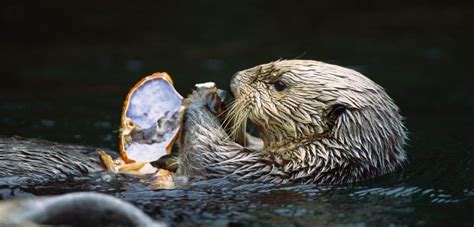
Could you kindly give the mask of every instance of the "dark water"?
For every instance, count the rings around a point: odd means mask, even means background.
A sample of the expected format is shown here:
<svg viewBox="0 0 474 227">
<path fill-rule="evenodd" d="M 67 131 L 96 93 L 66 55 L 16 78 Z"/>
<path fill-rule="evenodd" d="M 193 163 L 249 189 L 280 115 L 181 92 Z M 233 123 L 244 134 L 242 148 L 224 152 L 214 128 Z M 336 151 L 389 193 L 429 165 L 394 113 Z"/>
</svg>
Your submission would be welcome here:
<svg viewBox="0 0 474 227">
<path fill-rule="evenodd" d="M 1 197 L 53 194 L 82 190 L 93 190 L 113 194 L 135 204 L 154 217 L 176 224 L 209 224 L 220 225 L 236 223 L 285 224 L 291 225 L 364 224 L 453 225 L 473 226 L 474 222 L 474 139 L 472 131 L 474 110 L 473 67 L 474 9 L 468 1 L 455 4 L 420 2 L 416 4 L 382 3 L 367 1 L 357 3 L 302 1 L 293 5 L 258 1 L 183 3 L 120 3 L 104 1 L 100 3 L 71 3 L 51 1 L 47 4 L 14 1 L 2 4 L 0 14 L 2 18 L 0 86 L 0 134 L 42 138 L 56 141 L 117 148 L 117 132 L 122 102 L 129 88 L 142 77 L 156 71 L 166 71 L 172 75 L 181 94 L 187 94 L 196 82 L 215 81 L 220 87 L 227 88 L 231 75 L 238 70 L 280 58 L 299 58 L 320 60 L 356 69 L 383 86 L 401 107 L 411 139 L 407 148 L 411 163 L 402 171 L 371 181 L 345 187 L 318 187 L 310 185 L 285 185 L 243 184 L 224 179 L 197 182 L 185 189 L 150 191 L 136 179 L 102 173 L 71 179 L 57 184 L 27 188 L 16 187 L 0 189 Z"/>
</svg>

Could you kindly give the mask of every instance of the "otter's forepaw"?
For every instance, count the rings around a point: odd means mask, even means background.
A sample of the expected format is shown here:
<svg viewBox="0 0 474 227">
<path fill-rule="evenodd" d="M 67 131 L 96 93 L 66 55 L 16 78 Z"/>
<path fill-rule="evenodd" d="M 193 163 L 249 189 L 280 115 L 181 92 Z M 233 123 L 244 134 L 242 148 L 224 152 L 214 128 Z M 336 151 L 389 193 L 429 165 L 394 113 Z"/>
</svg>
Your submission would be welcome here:
<svg viewBox="0 0 474 227">
<path fill-rule="evenodd" d="M 154 174 L 153 179 L 150 183 L 149 187 L 153 189 L 172 189 L 176 188 L 176 186 L 173 179 L 174 179 L 174 173 L 167 170 L 162 169 L 158 169 L 160 170 L 158 171 Z"/>
<path fill-rule="evenodd" d="M 104 151 L 100 150 L 97 153 L 104 168 L 107 171 L 115 173 L 122 173 L 138 175 L 142 175 L 147 174 L 154 173 L 158 170 L 149 163 L 144 161 L 140 162 L 129 163 L 129 164 L 125 163 L 120 157 L 114 160 L 111 156 Z"/>
<path fill-rule="evenodd" d="M 196 90 L 193 91 L 191 95 L 186 98 L 184 102 L 187 108 L 200 108 L 205 107 L 215 114 L 219 114 L 223 111 L 224 107 L 224 103 L 223 103 L 225 96 L 225 91 L 217 89 L 215 82 L 208 82 L 206 83 L 196 84 Z"/>
</svg>

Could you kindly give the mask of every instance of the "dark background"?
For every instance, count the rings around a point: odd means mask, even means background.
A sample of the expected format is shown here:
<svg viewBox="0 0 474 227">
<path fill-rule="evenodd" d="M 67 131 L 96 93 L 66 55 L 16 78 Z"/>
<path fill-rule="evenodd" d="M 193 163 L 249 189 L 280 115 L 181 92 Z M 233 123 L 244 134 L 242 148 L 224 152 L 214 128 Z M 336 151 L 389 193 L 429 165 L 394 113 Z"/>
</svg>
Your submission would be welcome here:
<svg viewBox="0 0 474 227">
<path fill-rule="evenodd" d="M 221 88 L 227 88 L 231 75 L 236 71 L 273 60 L 298 58 L 319 60 L 352 68 L 364 74 L 387 89 L 388 94 L 395 99 L 405 117 L 410 139 L 407 149 L 411 162 L 396 180 L 382 181 L 389 191 L 385 194 L 364 197 L 369 203 L 357 199 L 352 192 L 336 193 L 326 201 L 324 196 L 315 202 L 304 199 L 302 207 L 322 206 L 308 210 L 325 214 L 327 205 L 341 207 L 327 215 L 339 221 L 342 214 L 355 224 L 372 216 L 376 223 L 398 220 L 403 224 L 459 224 L 472 225 L 474 189 L 474 138 L 473 134 L 474 96 L 473 82 L 474 70 L 474 9 L 472 1 L 350 1 L 198 1 L 24 1 L 16 0 L 0 2 L 0 135 L 19 135 L 63 142 L 104 146 L 117 149 L 117 134 L 122 103 L 130 87 L 143 77 L 157 71 L 165 71 L 171 74 L 180 93 L 186 96 L 197 82 L 216 81 Z M 272 213 L 280 204 L 271 196 L 270 200 L 258 200 L 256 207 Z M 196 205 L 219 206 L 222 196 L 210 195 L 218 202 L 195 200 Z M 245 210 L 243 212 L 260 220 L 268 214 Z M 414 188 L 421 191 L 404 194 L 404 189 Z M 287 201 L 280 201 L 285 205 L 301 206 Z M 377 185 L 367 184 L 370 192 Z M 310 215 L 310 220 L 324 217 Z"/>
<path fill-rule="evenodd" d="M 2 1 L 0 11 L 0 59 L 1 63 L 0 104 L 0 133 L 6 135 L 19 135 L 71 142 L 115 146 L 115 134 L 111 133 L 117 129 L 122 101 L 130 87 L 142 77 L 156 71 L 166 71 L 172 75 L 179 91 L 184 95 L 198 82 L 215 81 L 222 87 L 227 88 L 230 76 L 238 70 L 281 58 L 290 59 L 294 58 L 315 59 L 354 68 L 385 87 L 398 103 L 410 123 L 410 116 L 427 113 L 431 116 L 472 113 L 474 104 L 472 84 L 473 69 L 474 11 L 472 1 L 408 1 L 404 3 L 397 1 L 245 1 L 99 1 L 15 1 Z"/>
</svg>

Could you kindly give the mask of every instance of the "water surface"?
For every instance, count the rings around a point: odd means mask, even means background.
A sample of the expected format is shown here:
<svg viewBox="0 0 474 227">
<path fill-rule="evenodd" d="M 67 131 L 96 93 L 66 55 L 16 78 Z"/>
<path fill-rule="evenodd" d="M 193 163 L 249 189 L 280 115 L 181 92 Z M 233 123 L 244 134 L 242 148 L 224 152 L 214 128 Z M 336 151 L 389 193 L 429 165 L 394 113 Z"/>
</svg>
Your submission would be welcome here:
<svg viewBox="0 0 474 227">
<path fill-rule="evenodd" d="M 395 99 L 405 117 L 410 139 L 407 149 L 410 162 L 402 171 L 360 184 L 336 187 L 319 187 L 311 185 L 286 185 L 244 184 L 225 179 L 196 182 L 184 189 L 150 191 L 136 178 L 102 173 L 68 179 L 57 184 L 32 187 L 0 185 L 0 198 L 56 194 L 74 191 L 92 190 L 112 194 L 135 204 L 153 217 L 175 224 L 210 224 L 217 225 L 241 223 L 304 225 L 351 224 L 472 225 L 474 220 L 474 140 L 472 131 L 474 108 L 472 49 L 473 30 L 472 6 L 468 4 L 444 5 L 440 3 L 432 5 L 370 3 L 339 6 L 335 3 L 316 4 L 309 2 L 300 5 L 268 4 L 263 1 L 243 1 L 231 4 L 213 2 L 180 4 L 150 3 L 146 6 L 133 4 L 81 3 L 73 6 L 54 1 L 45 6 L 17 2 L 7 4 L 1 14 L 5 22 L 1 39 L 2 61 L 0 92 L 0 134 L 40 138 L 68 143 L 78 143 L 117 149 L 118 129 L 121 106 L 129 88 L 142 77 L 157 71 L 166 71 L 173 76 L 178 92 L 188 94 L 195 83 L 215 80 L 219 87 L 226 88 L 233 72 L 280 58 L 316 59 L 352 68 L 366 75 L 387 89 L 388 94 Z"/>
</svg>

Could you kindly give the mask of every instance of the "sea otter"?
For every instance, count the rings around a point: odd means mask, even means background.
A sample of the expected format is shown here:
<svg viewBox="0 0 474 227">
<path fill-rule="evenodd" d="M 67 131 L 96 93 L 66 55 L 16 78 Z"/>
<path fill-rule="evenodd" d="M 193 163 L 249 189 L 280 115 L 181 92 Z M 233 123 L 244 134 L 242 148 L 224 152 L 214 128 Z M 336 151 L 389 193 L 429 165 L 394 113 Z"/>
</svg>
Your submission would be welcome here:
<svg viewBox="0 0 474 227">
<path fill-rule="evenodd" d="M 219 113 L 209 104 L 215 102 L 216 88 L 199 87 L 185 100 L 186 108 L 183 117 L 183 124 L 178 143 L 179 151 L 177 175 L 193 178 L 231 177 L 245 181 L 277 183 L 339 184 L 356 182 L 389 173 L 406 162 L 406 154 L 403 149 L 406 139 L 406 130 L 397 106 L 381 87 L 358 72 L 338 66 L 310 60 L 283 60 L 261 65 L 235 73 L 230 86 L 235 99 L 226 111 Z M 94 154 L 96 149 L 89 147 L 66 145 L 39 140 L 0 137 L 0 184 L 41 184 L 61 178 L 103 170 Z M 3 202 L 8 212 L 0 212 L 0 216 L 11 217 L 28 217 L 20 220 L 46 224 L 69 224 L 81 219 L 85 223 L 105 224 L 103 217 L 112 214 L 128 215 L 125 219 L 110 219 L 122 223 L 137 223 L 156 224 L 144 215 L 126 206 L 121 205 L 102 194 L 94 195 L 71 194 L 50 198 L 38 198 L 22 202 Z M 257 126 L 261 139 L 244 134 L 247 118 Z M 90 216 L 90 205 L 101 204 L 94 217 Z M 23 208 L 18 214 L 11 210 L 11 204 L 20 204 Z M 45 209 L 37 209 L 38 205 Z"/>
<path fill-rule="evenodd" d="M 182 135 L 180 139 L 181 151 L 179 159 L 178 175 L 203 178 L 232 176 L 240 180 L 279 183 L 344 184 L 365 180 L 391 172 L 405 163 L 407 159 L 403 147 L 406 140 L 406 131 L 398 108 L 382 87 L 356 71 L 346 68 L 313 60 L 283 60 L 257 66 L 237 73 L 233 76 L 230 86 L 235 100 L 228 110 L 225 122 L 233 124 L 229 134 L 206 105 L 212 97 L 207 89 L 198 90 L 189 96 Z M 263 146 L 243 146 L 234 141 L 231 136 L 239 134 L 240 128 L 245 128 L 247 119 L 255 124 L 263 142 Z"/>
<path fill-rule="evenodd" d="M 234 177 L 240 180 L 276 183 L 340 184 L 349 183 L 372 178 L 392 171 L 406 162 L 406 154 L 403 148 L 406 138 L 406 131 L 398 108 L 393 101 L 380 86 L 356 71 L 338 66 L 310 60 L 282 60 L 257 66 L 237 73 L 233 76 L 230 86 L 235 99 L 224 113 L 216 114 L 209 105 L 214 97 L 215 90 L 205 88 L 197 88 L 185 101 L 187 106 L 184 114 L 182 131 L 178 142 L 179 146 L 178 169 L 176 174 L 193 178 Z M 61 177 L 86 173 L 101 170 L 93 148 L 78 146 L 69 146 L 37 140 L 27 140 L 15 138 L 0 138 L 0 177 L 23 176 L 11 179 L 15 181 L 21 180 L 20 184 L 35 184 Z M 247 136 L 248 144 L 240 138 L 244 130 L 247 119 L 255 124 L 262 139 L 257 139 Z"/>
</svg>

